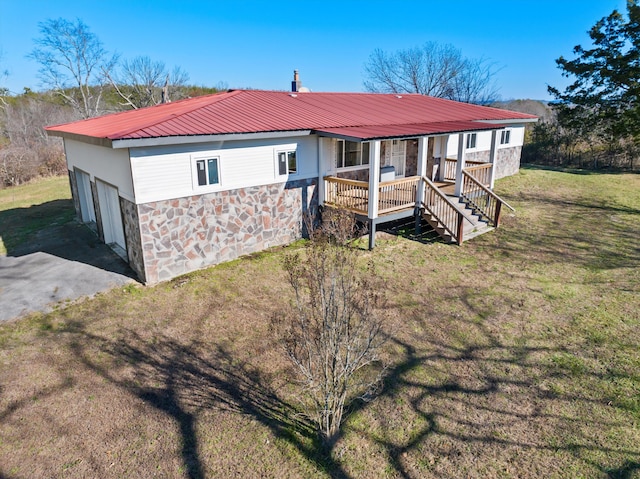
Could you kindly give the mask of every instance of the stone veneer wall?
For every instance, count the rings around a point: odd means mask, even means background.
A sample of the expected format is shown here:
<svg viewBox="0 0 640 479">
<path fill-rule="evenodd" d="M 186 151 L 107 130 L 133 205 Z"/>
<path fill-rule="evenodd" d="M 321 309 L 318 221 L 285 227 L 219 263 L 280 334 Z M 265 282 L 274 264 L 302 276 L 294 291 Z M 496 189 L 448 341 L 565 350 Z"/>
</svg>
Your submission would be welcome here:
<svg viewBox="0 0 640 479">
<path fill-rule="evenodd" d="M 142 282 L 146 282 L 145 273 L 143 252 L 140 233 L 139 223 L 138 208 L 135 204 L 125 198 L 119 197 L 125 237 L 128 260 L 129 264 Z"/>
<path fill-rule="evenodd" d="M 362 181 L 369 181 L 369 171 L 368 166 L 365 168 L 356 170 L 344 171 L 337 171 L 337 177 L 351 180 Z"/>
<path fill-rule="evenodd" d="M 498 148 L 496 155 L 496 164 L 495 179 L 499 179 L 505 177 L 517 174 L 519 170 L 520 166 L 521 153 L 522 147 L 520 146 L 513 146 L 515 147 L 503 148 Z"/>
<path fill-rule="evenodd" d="M 405 172 L 405 177 L 413 176 L 417 176 L 418 150 L 418 140 L 406 140 L 406 149 Z"/>
<path fill-rule="evenodd" d="M 498 148 L 496 152 L 495 165 L 496 170 L 495 175 L 495 179 L 499 179 L 504 177 L 513 175 L 518 173 L 520 166 L 520 161 L 522 146 L 513 146 L 515 147 L 502 148 Z M 467 152 L 466 160 L 473 160 L 477 161 L 488 162 L 490 158 L 490 151 L 480 151 L 478 152 Z"/>
<path fill-rule="evenodd" d="M 166 280 L 185 273 L 227 261 L 274 246 L 287 244 L 302 237 L 303 214 L 308 211 L 315 212 L 318 202 L 317 195 L 316 178 L 269 185 L 252 187 L 137 205 L 140 230 L 140 242 L 144 259 L 144 280 L 150 284 Z"/>
<path fill-rule="evenodd" d="M 490 153 L 489 149 L 484 151 L 469 152 L 465 152 L 465 160 L 468 161 L 474 161 L 483 162 L 485 163 L 490 162 Z"/>
</svg>

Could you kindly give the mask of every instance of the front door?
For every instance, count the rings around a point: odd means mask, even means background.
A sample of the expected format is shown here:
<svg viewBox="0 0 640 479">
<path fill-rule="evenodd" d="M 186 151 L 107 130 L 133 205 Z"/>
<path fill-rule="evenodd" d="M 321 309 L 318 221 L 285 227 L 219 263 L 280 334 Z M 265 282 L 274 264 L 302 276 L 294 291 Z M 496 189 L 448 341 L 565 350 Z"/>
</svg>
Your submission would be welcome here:
<svg viewBox="0 0 640 479">
<path fill-rule="evenodd" d="M 406 142 L 402 140 L 391 140 L 391 165 L 393 165 L 395 169 L 395 174 L 396 178 L 405 177 L 406 151 Z"/>
</svg>

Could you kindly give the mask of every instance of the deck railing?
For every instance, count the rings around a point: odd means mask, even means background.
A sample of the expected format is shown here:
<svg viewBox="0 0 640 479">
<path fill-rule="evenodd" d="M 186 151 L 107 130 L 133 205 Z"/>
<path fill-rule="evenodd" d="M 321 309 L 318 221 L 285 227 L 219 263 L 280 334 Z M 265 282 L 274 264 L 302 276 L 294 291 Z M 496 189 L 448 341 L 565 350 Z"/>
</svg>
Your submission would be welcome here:
<svg viewBox="0 0 640 479">
<path fill-rule="evenodd" d="M 492 163 L 482 163 L 467 167 L 464 169 L 467 173 L 471 175 L 479 182 L 488 188 L 492 187 L 491 186 L 491 173 Z"/>
<path fill-rule="evenodd" d="M 325 204 L 343 208 L 358 214 L 368 214 L 368 190 L 369 186 L 368 182 L 328 176 L 324 177 L 325 191 Z"/>
<path fill-rule="evenodd" d="M 456 172 L 457 160 L 455 159 L 446 158 L 444 168 L 444 176 L 443 181 L 455 181 L 456 177 Z"/>
<path fill-rule="evenodd" d="M 461 196 L 466 203 L 487 219 L 492 226 L 498 227 L 500 222 L 500 217 L 501 209 L 503 204 L 513 211 L 516 210 L 503 200 L 476 178 L 468 170 L 463 170 L 462 187 Z"/>
<path fill-rule="evenodd" d="M 368 215 L 369 187 L 368 182 L 328 176 L 324 178 L 325 186 L 325 204 L 347 209 L 357 214 Z M 378 214 L 382 215 L 409 208 L 415 207 L 418 187 L 420 177 L 414 176 L 386 182 L 379 183 L 378 202 Z"/>
<path fill-rule="evenodd" d="M 455 181 L 456 177 L 457 159 L 453 158 L 446 158 L 444 168 L 444 181 Z M 465 160 L 465 169 L 479 167 L 490 168 L 492 163 L 487 163 L 474 160 Z"/>
<path fill-rule="evenodd" d="M 421 202 L 421 206 L 438 221 L 451 237 L 453 241 L 460 245 L 463 241 L 463 223 L 466 218 L 465 214 L 457 208 L 453 202 L 431 181 L 427 178 L 423 176 L 424 187 L 424 194 Z"/>
<path fill-rule="evenodd" d="M 417 175 L 412 177 L 404 178 L 386 182 L 379 183 L 378 208 L 378 213 L 381 215 L 404 209 L 415 207 L 417 194 L 417 189 L 420 179 Z"/>
</svg>

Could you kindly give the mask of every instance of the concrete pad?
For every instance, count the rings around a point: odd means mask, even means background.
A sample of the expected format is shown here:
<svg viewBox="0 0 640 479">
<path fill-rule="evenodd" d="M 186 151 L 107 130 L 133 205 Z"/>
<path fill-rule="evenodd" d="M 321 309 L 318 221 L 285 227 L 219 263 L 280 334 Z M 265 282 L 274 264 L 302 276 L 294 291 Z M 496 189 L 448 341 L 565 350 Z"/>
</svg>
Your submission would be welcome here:
<svg viewBox="0 0 640 479">
<path fill-rule="evenodd" d="M 134 275 L 126 263 L 105 245 L 99 242 L 95 234 L 85 226 L 74 223 L 46 229 L 39 233 L 29 244 L 10 252 L 10 256 L 0 257 L 0 320 L 9 320 L 37 311 L 48 312 L 57 304 L 96 294 L 134 281 Z"/>
</svg>

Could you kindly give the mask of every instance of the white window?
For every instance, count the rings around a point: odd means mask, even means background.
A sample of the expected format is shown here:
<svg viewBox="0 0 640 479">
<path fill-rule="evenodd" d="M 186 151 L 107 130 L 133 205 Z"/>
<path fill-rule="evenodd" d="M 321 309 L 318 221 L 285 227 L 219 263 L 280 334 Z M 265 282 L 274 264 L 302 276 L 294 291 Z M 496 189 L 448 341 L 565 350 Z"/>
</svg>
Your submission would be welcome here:
<svg viewBox="0 0 640 479">
<path fill-rule="evenodd" d="M 296 152 L 294 149 L 290 151 L 281 151 L 277 152 L 277 172 L 279 176 L 296 175 L 298 172 Z"/>
<path fill-rule="evenodd" d="M 466 148 L 468 149 L 472 149 L 476 147 L 477 134 L 475 133 L 469 133 L 471 134 L 467 134 L 466 144 Z"/>
<path fill-rule="evenodd" d="M 344 140 L 337 140 L 336 151 L 336 168 L 342 168 L 355 167 L 369 164 L 369 142 L 355 142 Z"/>
<path fill-rule="evenodd" d="M 505 145 L 510 143 L 510 130 L 502 130 L 501 132 L 500 143 L 501 145 Z"/>
<path fill-rule="evenodd" d="M 195 161 L 196 169 L 197 186 L 220 185 L 219 162 L 219 158 L 215 157 L 216 158 L 199 159 Z"/>
</svg>

